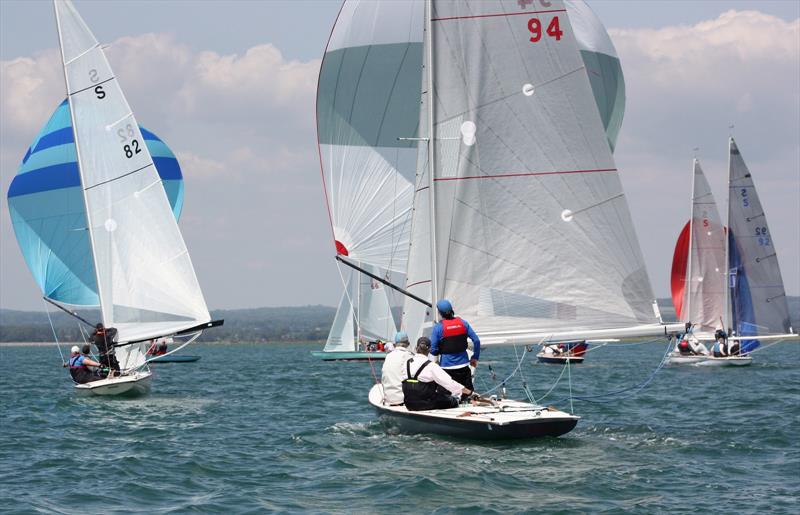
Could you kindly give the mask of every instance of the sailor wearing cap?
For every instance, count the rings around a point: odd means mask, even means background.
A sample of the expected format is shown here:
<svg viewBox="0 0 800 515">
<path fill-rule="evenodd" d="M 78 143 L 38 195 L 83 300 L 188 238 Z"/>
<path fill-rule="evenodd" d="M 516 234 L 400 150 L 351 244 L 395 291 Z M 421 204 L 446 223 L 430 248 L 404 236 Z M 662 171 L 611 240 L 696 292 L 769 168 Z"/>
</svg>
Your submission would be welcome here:
<svg viewBox="0 0 800 515">
<path fill-rule="evenodd" d="M 402 375 L 405 364 L 414 354 L 408 349 L 409 343 L 409 339 L 406 333 L 401 331 L 396 333 L 394 340 L 394 349 L 387 354 L 383 364 L 381 378 L 384 396 L 384 404 L 391 405 L 402 405 L 404 400 L 402 386 Z"/>
<path fill-rule="evenodd" d="M 431 355 L 440 356 L 439 364 L 453 379 L 473 391 L 472 373 L 469 367 L 477 367 L 480 356 L 480 340 L 467 321 L 454 315 L 453 307 L 449 300 L 441 299 L 436 305 L 442 320 L 434 325 L 431 337 Z M 468 338 L 473 342 L 473 354 L 471 360 L 467 352 L 468 346 Z"/>
<path fill-rule="evenodd" d="M 96 375 L 88 368 L 89 366 L 100 367 L 101 364 L 89 358 L 85 355 L 81 354 L 81 349 L 77 346 L 72 346 L 69 361 L 63 365 L 69 367 L 71 376 L 76 383 L 81 384 L 103 379 Z"/>
</svg>

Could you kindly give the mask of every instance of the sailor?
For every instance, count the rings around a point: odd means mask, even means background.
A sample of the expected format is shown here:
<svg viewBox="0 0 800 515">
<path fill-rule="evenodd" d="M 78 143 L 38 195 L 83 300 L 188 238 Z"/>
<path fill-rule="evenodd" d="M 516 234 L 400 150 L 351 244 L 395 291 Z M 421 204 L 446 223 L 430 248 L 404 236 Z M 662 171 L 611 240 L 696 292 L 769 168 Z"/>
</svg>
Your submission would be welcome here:
<svg viewBox="0 0 800 515">
<path fill-rule="evenodd" d="M 409 338 L 405 332 L 397 332 L 394 338 L 395 342 L 392 351 L 387 354 L 383 363 L 381 379 L 384 397 L 384 404 L 392 406 L 403 405 L 402 373 L 407 361 L 413 357 L 413 353 L 408 349 L 409 343 Z"/>
<path fill-rule="evenodd" d="M 71 378 L 78 384 L 82 384 L 103 379 L 88 368 L 89 366 L 100 367 L 101 364 L 91 359 L 87 355 L 89 350 L 88 345 L 84 347 L 84 354 L 81 354 L 81 349 L 77 346 L 72 346 L 70 357 L 67 363 L 64 364 L 65 367 L 69 366 Z"/>
<path fill-rule="evenodd" d="M 437 302 L 437 309 L 442 318 L 433 328 L 431 339 L 431 354 L 440 357 L 439 364 L 452 378 L 470 390 L 474 390 L 470 366 L 477 367 L 480 356 L 480 342 L 478 337 L 467 321 L 455 316 L 450 300 L 442 299 Z M 468 345 L 467 338 L 473 342 L 473 354 L 471 360 L 467 352 Z"/>
<path fill-rule="evenodd" d="M 682 355 L 687 356 L 693 353 L 689 343 L 687 339 L 685 334 L 679 341 L 676 347 L 678 352 Z"/>
<path fill-rule="evenodd" d="M 436 409 L 446 409 L 459 406 L 459 396 L 472 396 L 474 392 L 456 381 L 438 365 L 430 360 L 428 356 L 431 346 L 431 340 L 426 337 L 421 337 L 417 342 L 416 353 L 413 357 L 407 360 L 402 371 L 402 389 L 406 408 L 410 411 L 418 411 Z"/>
<path fill-rule="evenodd" d="M 110 328 L 106 329 L 102 323 L 97 323 L 95 331 L 92 335 L 94 345 L 97 346 L 100 363 L 111 370 L 117 372 L 120 370 L 119 364 L 114 354 L 113 347 L 114 342 L 117 332 L 116 328 Z"/>
<path fill-rule="evenodd" d="M 384 352 L 388 353 L 392 352 L 395 348 L 394 342 L 393 344 L 392 341 L 386 341 L 384 345 Z"/>
<path fill-rule="evenodd" d="M 727 334 L 722 330 L 717 330 L 715 334 L 715 343 L 713 347 L 713 357 L 724 357 L 728 355 Z"/>
</svg>

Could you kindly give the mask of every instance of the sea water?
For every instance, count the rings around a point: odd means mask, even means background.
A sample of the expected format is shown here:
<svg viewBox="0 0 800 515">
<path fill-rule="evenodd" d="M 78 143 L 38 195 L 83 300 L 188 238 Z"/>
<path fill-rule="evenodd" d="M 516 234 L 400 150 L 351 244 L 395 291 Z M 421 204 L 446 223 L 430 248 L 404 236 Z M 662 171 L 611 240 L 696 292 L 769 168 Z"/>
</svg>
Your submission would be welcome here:
<svg viewBox="0 0 800 515">
<path fill-rule="evenodd" d="M 567 371 L 559 365 L 540 365 L 524 347 L 484 349 L 476 380 L 479 392 L 497 387 L 523 360 L 518 373 L 506 383 L 509 396 L 523 399 L 522 378 L 537 398 L 562 378 L 544 401 L 582 416 L 575 430 L 562 437 L 517 442 L 489 443 L 426 435 L 394 434 L 367 404 L 367 392 L 380 372 L 380 363 L 334 363 L 318 361 L 309 355 L 319 344 L 195 345 L 182 352 L 202 356 L 198 363 L 155 365 L 152 393 L 135 399 L 77 397 L 55 347 L 1 347 L 0 398 L 0 510 L 8 512 L 119 513 L 213 512 L 460 513 L 569 512 L 637 512 L 797 513 L 800 493 L 800 344 L 787 342 L 754 354 L 752 366 L 739 368 L 658 367 L 667 346 L 664 342 L 599 348 Z M 570 385 L 573 396 L 587 399 L 569 402 Z"/>
</svg>

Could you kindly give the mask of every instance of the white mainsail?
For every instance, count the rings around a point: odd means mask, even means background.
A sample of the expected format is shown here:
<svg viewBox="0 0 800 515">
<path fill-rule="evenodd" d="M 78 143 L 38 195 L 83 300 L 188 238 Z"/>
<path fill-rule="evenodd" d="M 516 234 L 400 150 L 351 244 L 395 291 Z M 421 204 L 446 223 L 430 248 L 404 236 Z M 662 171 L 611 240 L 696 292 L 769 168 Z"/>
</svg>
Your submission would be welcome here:
<svg viewBox="0 0 800 515">
<path fill-rule="evenodd" d="M 679 319 L 694 324 L 696 335 L 709 335 L 722 328 L 722 315 L 724 307 L 725 283 L 725 231 L 712 193 L 698 160 L 693 161 L 693 179 L 692 212 L 690 222 L 690 240 L 687 264 L 686 283 L 683 304 Z"/>
<path fill-rule="evenodd" d="M 753 179 L 734 140 L 729 138 L 729 184 L 728 223 L 730 230 L 728 243 L 729 291 L 730 306 L 726 313 L 726 325 L 736 337 L 788 334 L 792 333 L 785 291 L 772 235 L 766 220 L 766 214 L 758 196 Z M 759 345 L 758 339 L 742 341 L 742 351 L 751 350 Z"/>
<path fill-rule="evenodd" d="M 188 253 L 154 164 L 135 119 L 100 45 L 69 0 L 54 1 L 80 173 L 103 320 L 106 326 L 118 328 L 118 342 L 136 341 L 173 333 L 208 322 L 210 317 Z M 118 348 L 117 357 L 131 368 L 144 362 L 144 356 L 136 345 Z"/>
<path fill-rule="evenodd" d="M 431 95 L 425 95 L 419 126 L 425 128 L 432 108 L 434 168 L 435 274 L 412 276 L 412 270 L 424 270 L 426 257 L 416 252 L 417 236 L 412 233 L 408 283 L 438 278 L 428 298 L 447 297 L 487 343 L 523 341 L 539 336 L 556 338 L 563 337 L 665 334 L 665 326 L 655 324 L 651 306 L 653 296 L 645 266 L 600 116 L 563 3 L 553 1 L 543 10 L 513 1 L 431 3 L 431 38 L 424 41 L 432 56 L 434 106 L 427 107 Z M 413 228 L 422 233 L 425 187 L 418 179 Z M 428 160 L 421 150 L 419 161 Z"/>
</svg>

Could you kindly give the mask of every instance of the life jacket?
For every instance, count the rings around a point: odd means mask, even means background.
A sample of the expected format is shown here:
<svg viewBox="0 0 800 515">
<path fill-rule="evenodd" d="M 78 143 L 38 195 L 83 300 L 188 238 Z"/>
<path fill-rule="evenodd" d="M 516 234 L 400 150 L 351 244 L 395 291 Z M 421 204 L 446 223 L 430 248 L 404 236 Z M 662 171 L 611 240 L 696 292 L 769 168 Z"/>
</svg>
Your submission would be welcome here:
<svg viewBox="0 0 800 515">
<path fill-rule="evenodd" d="M 678 344 L 678 349 L 681 354 L 691 354 L 692 352 L 688 342 L 685 340 L 681 340 Z"/>
<path fill-rule="evenodd" d="M 410 370 L 410 365 L 413 360 L 413 358 L 406 361 L 407 375 L 407 379 L 402 380 L 402 387 L 404 398 L 404 403 L 407 409 L 411 411 L 417 411 L 434 409 L 435 405 L 434 398 L 435 400 L 437 386 L 435 382 L 424 382 L 417 380 L 423 369 L 432 362 L 426 360 L 419 368 L 412 377 Z"/>
<path fill-rule="evenodd" d="M 438 344 L 438 348 L 439 354 L 456 354 L 467 351 L 468 346 L 466 325 L 462 319 L 458 317 L 450 319 L 444 319 L 441 321 L 442 327 L 442 337 Z"/>
</svg>

